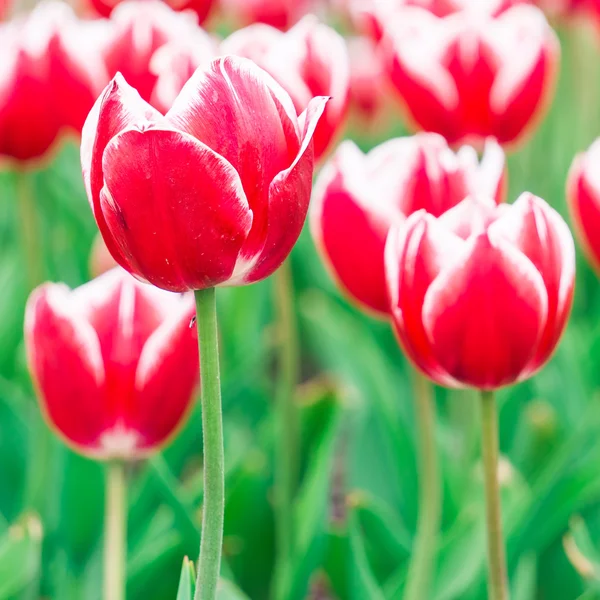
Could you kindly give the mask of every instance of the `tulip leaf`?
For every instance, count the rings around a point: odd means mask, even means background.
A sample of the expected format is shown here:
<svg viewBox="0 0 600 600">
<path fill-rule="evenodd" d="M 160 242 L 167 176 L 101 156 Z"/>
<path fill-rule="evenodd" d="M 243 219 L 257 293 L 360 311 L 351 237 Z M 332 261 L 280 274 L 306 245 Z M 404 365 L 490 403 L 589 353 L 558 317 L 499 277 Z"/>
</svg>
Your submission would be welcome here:
<svg viewBox="0 0 600 600">
<path fill-rule="evenodd" d="M 183 561 L 177 596 L 177 600 L 193 600 L 195 592 L 195 575 L 193 563 L 186 556 Z"/>
</svg>

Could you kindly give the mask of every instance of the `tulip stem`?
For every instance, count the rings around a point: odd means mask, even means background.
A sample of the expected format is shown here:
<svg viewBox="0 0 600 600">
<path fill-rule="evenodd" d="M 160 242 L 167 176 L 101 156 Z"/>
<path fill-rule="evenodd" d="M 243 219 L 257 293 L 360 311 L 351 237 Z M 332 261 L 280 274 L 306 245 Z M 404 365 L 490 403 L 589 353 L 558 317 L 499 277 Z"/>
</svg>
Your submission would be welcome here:
<svg viewBox="0 0 600 600">
<path fill-rule="evenodd" d="M 277 313 L 280 353 L 279 358 L 275 413 L 276 440 L 275 449 L 275 513 L 278 556 L 273 579 L 273 587 L 274 597 L 285 600 L 287 593 L 282 587 L 286 571 L 292 561 L 294 542 L 293 519 L 293 504 L 296 488 L 298 472 L 299 437 L 298 414 L 294 400 L 295 390 L 298 378 L 298 335 L 294 309 L 294 297 L 291 265 L 288 259 L 274 275 L 275 299 Z"/>
<path fill-rule="evenodd" d="M 127 501 L 125 463 L 121 461 L 114 461 L 106 464 L 106 483 L 104 553 L 104 600 L 124 600 L 126 584 L 125 575 L 127 537 L 126 506 Z"/>
<path fill-rule="evenodd" d="M 431 596 L 430 590 L 436 555 L 441 512 L 441 488 L 435 436 L 435 399 L 432 393 L 432 385 L 419 373 L 415 373 L 414 386 L 415 410 L 418 432 L 418 454 L 419 498 L 417 528 L 404 596 L 405 600 L 422 600 Z"/>
<path fill-rule="evenodd" d="M 498 466 L 499 448 L 497 406 L 494 393 L 490 391 L 481 391 L 481 437 L 486 507 L 489 581 L 488 586 L 488 599 L 493 600 L 507 600 L 508 596 L 507 585 L 507 575 L 505 551 L 502 532 L 501 505 L 498 476 Z"/>
<path fill-rule="evenodd" d="M 220 571 L 223 535 L 224 515 L 224 452 L 217 323 L 216 304 L 216 292 L 214 288 L 195 291 L 200 361 L 204 462 L 204 497 L 200 551 L 195 600 L 215 600 Z"/>
<path fill-rule="evenodd" d="M 29 175 L 26 171 L 19 170 L 16 174 L 18 214 L 21 230 L 21 238 L 22 250 L 26 268 L 27 284 L 29 289 L 33 289 L 43 281 L 43 267 L 42 262 L 44 254 L 41 249 L 40 240 L 39 222 Z"/>
</svg>

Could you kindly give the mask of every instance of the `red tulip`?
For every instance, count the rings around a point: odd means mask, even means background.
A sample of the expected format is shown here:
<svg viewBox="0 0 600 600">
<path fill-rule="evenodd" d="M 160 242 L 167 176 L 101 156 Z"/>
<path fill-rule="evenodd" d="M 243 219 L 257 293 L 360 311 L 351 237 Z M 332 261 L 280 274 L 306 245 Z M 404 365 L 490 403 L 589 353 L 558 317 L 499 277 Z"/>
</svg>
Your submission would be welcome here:
<svg viewBox="0 0 600 600">
<path fill-rule="evenodd" d="M 413 137 L 389 140 L 364 156 L 350 140 L 343 143 L 321 173 L 316 184 L 311 216 L 311 229 L 318 248 L 333 274 L 348 294 L 366 308 L 382 316 L 389 314 L 389 304 L 384 271 L 384 248 L 389 229 L 394 222 L 422 209 L 437 217 L 458 204 L 469 194 L 485 194 L 500 202 L 504 199 L 505 181 L 505 157 L 500 147 L 490 139 L 480 164 L 473 148 L 465 147 L 455 154 L 451 151 L 442 137 L 436 134 L 420 134 Z"/>
<path fill-rule="evenodd" d="M 567 199 L 571 215 L 581 242 L 590 261 L 597 271 L 600 272 L 600 180 L 597 167 L 600 163 L 600 139 L 592 144 L 587 152 L 576 157 L 571 167 L 567 185 Z"/>
<path fill-rule="evenodd" d="M 385 252 L 386 272 L 394 322 L 399 340 L 415 366 L 437 383 L 447 386 L 470 386 L 486 390 L 492 390 L 529 377 L 547 361 L 558 342 L 569 316 L 574 288 L 575 256 L 572 237 L 563 219 L 541 199 L 525 192 L 512 206 L 498 205 L 484 197 L 469 197 L 438 219 L 422 210 L 391 229 Z"/>
<path fill-rule="evenodd" d="M 12 0 L 0 0 L 0 19 L 4 18 L 8 15 L 13 3 Z"/>
<path fill-rule="evenodd" d="M 221 0 L 224 9 L 232 18 L 238 26 L 245 26 L 256 23 L 263 23 L 281 30 L 287 30 L 304 16 L 310 12 L 315 2 L 314 0 Z"/>
<path fill-rule="evenodd" d="M 108 79 L 104 66 L 93 43 L 89 42 L 90 28 L 77 21 L 68 5 L 56 2 L 41 4 L 28 16 L 0 25 L 0 53 L 3 63 L 0 79 L 0 154 L 18 161 L 26 161 L 39 158 L 46 154 L 63 133 L 80 133 L 87 114 Z"/>
<path fill-rule="evenodd" d="M 152 98 L 157 79 L 157 75 L 151 67 L 151 61 L 156 51 L 168 42 L 185 43 L 195 43 L 202 34 L 197 27 L 196 19 L 190 13 L 176 13 L 164 3 L 157 0 L 144 0 L 143 4 L 138 0 L 131 0 L 118 5 L 111 16 L 112 29 L 104 50 L 104 58 L 110 78 L 119 73 L 137 90 L 144 100 L 149 102 Z M 202 39 L 199 45 L 204 44 Z"/>
<path fill-rule="evenodd" d="M 328 99 L 314 98 L 304 113 L 298 118 L 290 98 L 267 74 L 247 59 L 227 57 L 213 61 L 206 71 L 198 70 L 182 91 L 165 117 L 151 107 L 118 75 L 98 100 L 84 127 L 82 146 L 82 167 L 88 195 L 98 226 L 114 259 L 128 271 L 156 286 L 173 291 L 195 290 L 220 285 L 240 285 L 265 278 L 280 266 L 297 240 L 304 222 L 310 197 L 313 167 L 312 135 Z"/>
<path fill-rule="evenodd" d="M 32 293 L 26 308 L 25 337 L 29 364 L 43 411 L 50 424 L 65 441 L 81 453 L 99 459 L 135 459 L 148 455 L 167 443 L 182 423 L 191 406 L 198 377 L 198 354 L 195 327 L 189 327 L 195 311 L 193 299 L 168 293 L 137 282 L 120 269 L 115 269 L 73 291 L 61 284 L 46 283 Z"/>
<path fill-rule="evenodd" d="M 388 53 L 392 80 L 401 96 L 409 119 L 420 129 L 441 133 L 452 144 L 468 141 L 472 143 L 486 136 L 494 136 L 503 144 L 517 142 L 538 121 L 551 97 L 559 58 L 559 44 L 541 11 L 535 7 L 523 5 L 511 8 L 496 18 L 474 11 L 463 11 L 441 19 L 422 9 L 408 8 L 398 11 L 388 30 L 389 36 L 384 47 Z"/>
<path fill-rule="evenodd" d="M 322 157 L 344 125 L 348 104 L 350 73 L 348 55 L 344 39 L 331 28 L 321 23 L 314 17 L 308 15 L 288 32 L 284 34 L 266 25 L 259 24 L 237 31 L 224 41 L 221 47 L 222 54 L 233 54 L 251 59 L 270 74 L 290 95 L 299 114 L 304 110 L 313 96 L 330 96 L 331 100 L 315 132 L 314 151 L 316 161 Z"/>
<path fill-rule="evenodd" d="M 178 11 L 190 10 L 194 12 L 197 16 L 199 23 L 203 23 L 208 17 L 215 0 L 163 0 L 166 5 L 173 10 Z M 91 6 L 98 15 L 102 17 L 109 17 L 118 4 L 123 3 L 123 0 L 88 0 Z M 141 5 L 138 12 L 142 14 L 147 7 Z M 135 0 L 141 2 L 154 2 L 154 0 Z"/>
</svg>

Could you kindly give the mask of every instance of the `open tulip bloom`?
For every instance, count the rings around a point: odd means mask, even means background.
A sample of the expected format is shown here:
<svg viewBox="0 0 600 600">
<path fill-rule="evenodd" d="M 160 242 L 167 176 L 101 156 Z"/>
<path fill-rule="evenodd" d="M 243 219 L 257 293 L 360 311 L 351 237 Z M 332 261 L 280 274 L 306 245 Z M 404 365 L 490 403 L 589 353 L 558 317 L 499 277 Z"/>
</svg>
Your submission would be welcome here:
<svg viewBox="0 0 600 600">
<path fill-rule="evenodd" d="M 573 239 L 564 220 L 541 199 L 525 192 L 513 205 L 498 205 L 489 197 L 469 197 L 437 218 L 423 210 L 392 226 L 386 245 L 385 264 L 393 321 L 400 343 L 416 368 L 440 385 L 451 387 L 471 386 L 481 390 L 482 448 L 488 524 L 489 597 L 493 600 L 507 599 L 506 564 L 503 544 L 497 471 L 498 459 L 497 419 L 494 390 L 529 377 L 546 363 L 556 346 L 566 324 L 572 303 L 575 272 L 575 255 Z"/>
<path fill-rule="evenodd" d="M 118 263 L 135 276 L 169 291 L 195 290 L 201 363 L 204 475 L 203 520 L 196 597 L 201 600 L 215 600 L 220 569 L 224 511 L 224 466 L 215 286 L 248 284 L 268 277 L 283 263 L 297 240 L 305 220 L 311 193 L 314 157 L 313 136 L 328 99 L 320 96 L 309 101 L 305 110 L 299 117 L 289 95 L 266 72 L 247 59 L 227 55 L 196 71 L 165 115 L 152 107 L 118 74 L 97 101 L 84 126 L 81 153 L 83 173 L 90 204 L 107 248 Z"/>
<path fill-rule="evenodd" d="M 560 50 L 556 36 L 539 8 L 527 5 L 517 5 L 495 17 L 480 11 L 461 11 L 441 19 L 424 9 L 408 7 L 398 11 L 388 20 L 384 45 L 392 81 L 399 93 L 405 111 L 411 122 L 420 129 L 441 133 L 451 143 L 474 143 L 487 136 L 495 136 L 502 145 L 517 143 L 538 122 L 550 100 L 554 87 Z"/>
</svg>

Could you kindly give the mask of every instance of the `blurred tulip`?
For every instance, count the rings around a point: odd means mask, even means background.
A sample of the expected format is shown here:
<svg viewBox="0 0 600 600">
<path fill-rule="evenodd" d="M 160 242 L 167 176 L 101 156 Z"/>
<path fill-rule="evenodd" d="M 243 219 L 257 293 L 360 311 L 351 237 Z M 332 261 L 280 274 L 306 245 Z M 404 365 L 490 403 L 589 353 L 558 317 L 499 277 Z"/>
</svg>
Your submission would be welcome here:
<svg viewBox="0 0 600 600">
<path fill-rule="evenodd" d="M 158 75 L 151 67 L 151 61 L 156 51 L 168 42 L 196 44 L 203 49 L 209 42 L 204 39 L 206 35 L 199 29 L 195 18 L 190 13 L 176 13 L 164 3 L 157 0 L 131 0 L 118 4 L 111 17 L 112 29 L 104 49 L 104 59 L 111 78 L 119 72 L 139 93 L 146 102 L 151 102 Z"/>
<path fill-rule="evenodd" d="M 30 298 L 26 309 L 25 336 L 29 364 L 43 411 L 53 429 L 71 446 L 81 453 L 97 459 L 137 459 L 156 451 L 168 442 L 182 423 L 191 406 L 198 378 L 198 354 L 195 328 L 189 325 L 195 313 L 193 298 L 168 293 L 137 282 L 122 270 L 118 268 L 72 291 L 62 284 L 47 283 L 36 289 Z"/>
<path fill-rule="evenodd" d="M 390 140 L 375 148 L 365 155 L 350 141 L 345 141 L 322 171 L 317 181 L 311 211 L 311 231 L 322 257 L 342 287 L 353 298 L 366 308 L 385 317 L 390 311 L 384 271 L 384 248 L 389 229 L 394 222 L 422 209 L 437 217 L 458 204 L 469 194 L 482 194 L 503 202 L 505 187 L 505 157 L 500 147 L 493 141 L 488 141 L 481 164 L 472 148 L 464 147 L 456 154 L 450 150 L 442 137 L 436 134 L 420 134 L 413 137 Z"/>
<path fill-rule="evenodd" d="M 168 7 L 175 11 L 181 11 L 188 10 L 192 11 L 197 15 L 199 23 L 203 23 L 208 17 L 215 0 L 162 0 Z M 112 12 L 119 4 L 124 3 L 123 0 L 87 0 L 96 13 L 102 17 L 110 17 Z M 141 3 L 147 2 L 154 3 L 155 0 L 134 0 Z M 140 5 L 139 10 L 140 15 L 147 8 Z"/>
<path fill-rule="evenodd" d="M 600 139 L 594 142 L 588 151 L 577 156 L 574 160 L 570 170 L 567 185 L 567 199 L 571 215 L 580 240 L 592 265 L 600 274 L 600 175 L 597 168 L 600 163 Z"/>
<path fill-rule="evenodd" d="M 214 61 L 206 71 L 198 70 L 186 85 L 165 117 L 146 102 L 118 75 L 99 98 L 84 127 L 82 146 L 82 167 L 88 195 L 98 226 L 114 259 L 127 270 L 157 286 L 172 291 L 196 290 L 221 285 L 241 285 L 265 278 L 281 265 L 297 240 L 306 216 L 311 190 L 313 167 L 312 135 L 328 99 L 314 98 L 299 118 L 288 94 L 249 59 L 226 57 Z"/>
<path fill-rule="evenodd" d="M 441 19 L 422 9 L 408 8 L 398 11 L 388 30 L 389 37 L 385 43 L 392 80 L 401 96 L 407 115 L 417 128 L 440 133 L 452 144 L 468 142 L 475 143 L 485 136 L 495 136 L 501 144 L 516 143 L 538 122 L 550 100 L 553 92 L 560 52 L 558 41 L 541 11 L 535 7 L 523 5 L 511 8 L 496 18 L 474 11 L 463 11 Z"/>
<path fill-rule="evenodd" d="M 316 161 L 322 157 L 344 125 L 348 105 L 350 74 L 349 59 L 344 39 L 331 28 L 321 23 L 313 16 L 307 16 L 285 34 L 267 25 L 259 24 L 237 31 L 224 41 L 221 47 L 221 53 L 241 56 L 251 59 L 270 74 L 290 95 L 298 113 L 304 110 L 313 96 L 331 96 L 330 101 L 314 135 L 314 152 Z"/>
<path fill-rule="evenodd" d="M 79 22 L 65 3 L 41 3 L 30 15 L 0 25 L 0 54 L 3 64 L 0 80 L 0 154 L 18 161 L 37 159 L 45 155 L 63 133 L 80 133 L 87 114 L 108 80 L 107 74 L 97 48 L 89 39 L 90 28 Z"/>
<path fill-rule="evenodd" d="M 12 0 L 0 0 L 0 19 L 3 19 L 7 17 L 11 9 L 13 4 Z"/>
<path fill-rule="evenodd" d="M 451 387 L 470 386 L 485 390 L 492 390 L 529 377 L 549 359 L 564 329 L 572 304 L 575 270 L 574 244 L 569 230 L 561 216 L 539 198 L 525 192 L 512 206 L 498 205 L 486 197 L 469 197 L 438 219 L 422 210 L 392 228 L 386 244 L 385 263 L 393 317 L 399 340 L 415 366 L 437 383 Z"/>
<path fill-rule="evenodd" d="M 297 22 L 305 15 L 309 13 L 315 4 L 315 0 L 221 0 L 221 5 L 237 26 L 245 26 L 257 23 L 263 23 L 281 30 L 287 30 Z"/>
</svg>

